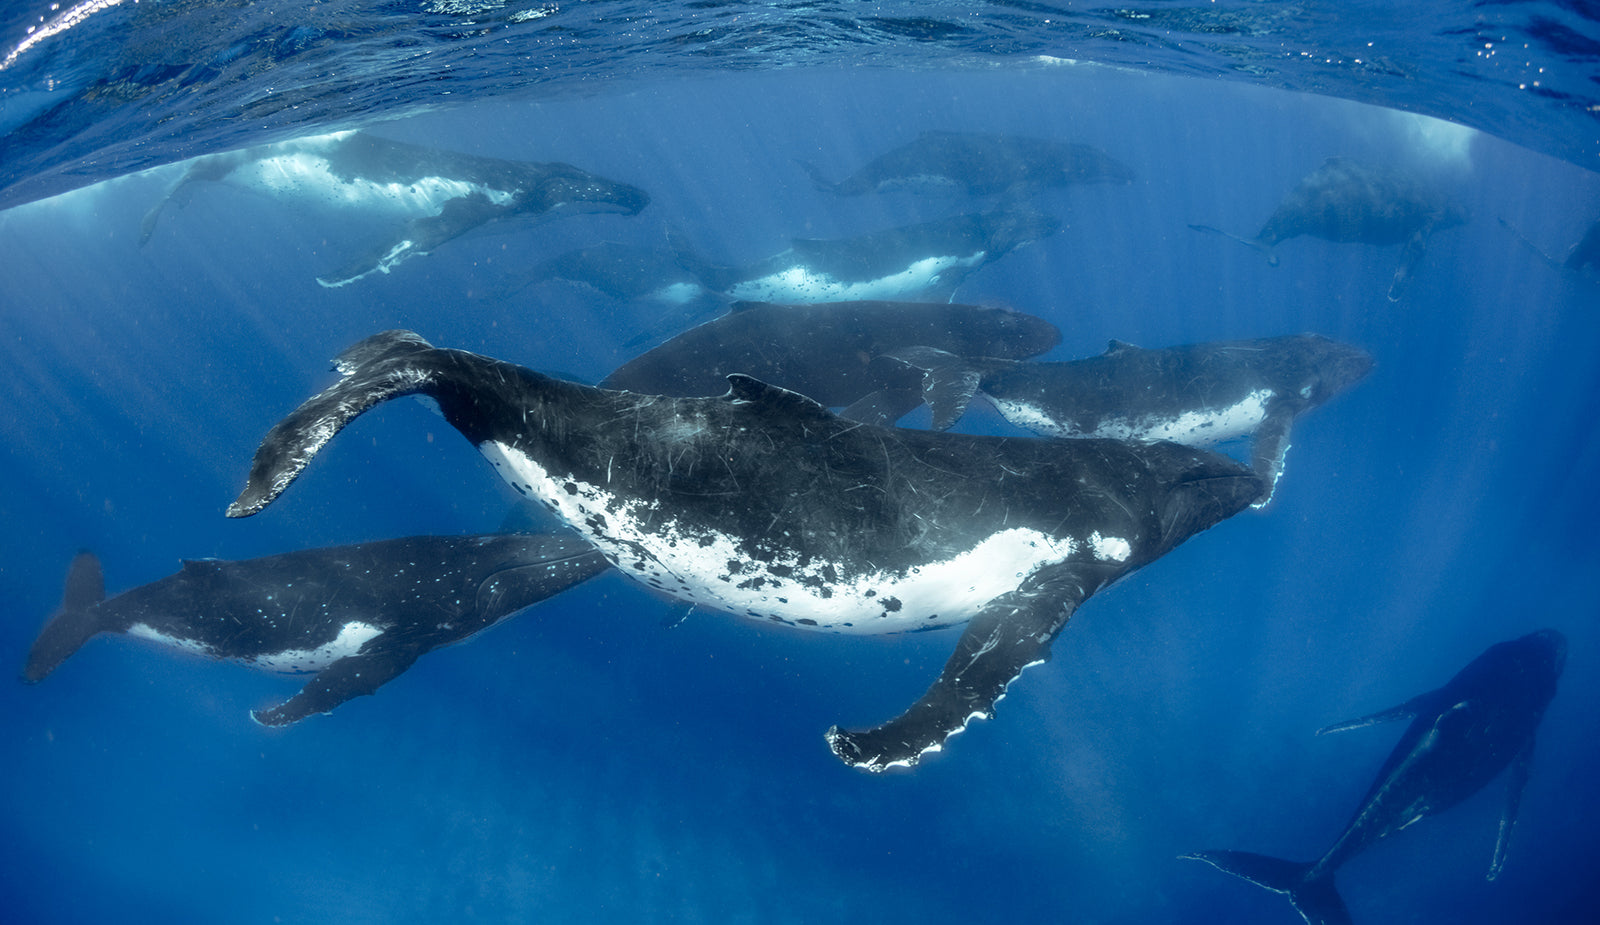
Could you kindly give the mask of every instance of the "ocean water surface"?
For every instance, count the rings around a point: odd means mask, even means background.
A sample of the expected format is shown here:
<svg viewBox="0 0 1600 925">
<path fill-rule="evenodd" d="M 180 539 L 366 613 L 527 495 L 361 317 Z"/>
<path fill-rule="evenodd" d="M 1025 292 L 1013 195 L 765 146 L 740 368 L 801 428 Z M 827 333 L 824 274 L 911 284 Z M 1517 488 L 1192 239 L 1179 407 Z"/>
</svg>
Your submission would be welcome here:
<svg viewBox="0 0 1600 925">
<path fill-rule="evenodd" d="M 752 264 L 802 238 L 840 238 L 996 206 L 995 198 L 893 192 L 842 199 L 817 189 L 798 160 L 837 178 L 929 129 L 1008 133 L 1092 144 L 1132 168 L 1134 182 L 1049 188 L 1028 200 L 1062 227 L 973 274 L 955 298 L 1047 317 L 1064 335 L 1049 361 L 1095 355 L 1113 338 L 1147 347 L 1316 332 L 1370 351 L 1376 369 L 1355 388 L 1299 421 L 1273 504 L 1234 516 L 1088 601 L 996 710 L 914 769 L 873 775 L 843 766 L 822 739 L 829 725 L 870 726 L 900 713 L 937 676 L 960 631 L 852 638 L 790 629 L 679 607 L 609 573 L 469 641 L 431 653 L 376 694 L 280 730 L 250 720 L 304 683 L 113 636 L 92 640 L 40 685 L 0 685 L 8 863 L 0 871 L 0 915 L 10 922 L 389 922 L 425 921 L 1290 923 L 1287 901 L 1178 855 L 1224 847 L 1307 861 L 1325 851 L 1368 789 L 1402 724 L 1316 737 L 1317 728 L 1399 704 L 1444 682 L 1491 644 L 1551 626 L 1568 637 L 1567 669 L 1543 723 L 1504 872 L 1486 882 L 1506 780 L 1364 852 L 1338 874 L 1354 922 L 1590 922 L 1596 914 L 1600 557 L 1594 526 L 1600 506 L 1600 287 L 1595 270 L 1558 265 L 1600 214 L 1594 12 L 1581 4 L 1484 4 L 1399 22 L 1384 4 L 1137 4 L 1119 11 L 1024 4 L 313 4 L 152 2 L 8 9 L 0 28 L 0 361 L 7 373 L 0 427 L 0 661 L 20 668 L 78 549 L 98 554 L 111 594 L 172 574 L 181 559 L 239 559 L 338 543 L 499 530 L 517 499 L 467 443 L 420 401 L 384 404 L 349 426 L 281 500 L 253 519 L 224 519 L 265 430 L 334 377 L 328 361 L 351 342 L 390 328 L 591 383 L 696 315 L 562 281 L 525 283 L 537 262 L 601 241 L 695 252 L 716 265 Z M 145 221 L 195 156 L 359 126 L 383 138 L 487 157 L 569 163 L 651 194 L 640 214 L 570 214 L 495 223 L 338 289 L 316 280 L 393 233 L 394 219 L 369 208 L 200 182 L 165 207 L 143 243 Z M 1401 248 L 1294 238 L 1266 257 L 1192 223 L 1252 236 L 1293 186 L 1332 155 L 1386 165 L 1447 192 L 1472 218 L 1433 235 L 1401 300 L 1387 296 Z M 1019 434 L 983 406 L 960 429 Z"/>
</svg>

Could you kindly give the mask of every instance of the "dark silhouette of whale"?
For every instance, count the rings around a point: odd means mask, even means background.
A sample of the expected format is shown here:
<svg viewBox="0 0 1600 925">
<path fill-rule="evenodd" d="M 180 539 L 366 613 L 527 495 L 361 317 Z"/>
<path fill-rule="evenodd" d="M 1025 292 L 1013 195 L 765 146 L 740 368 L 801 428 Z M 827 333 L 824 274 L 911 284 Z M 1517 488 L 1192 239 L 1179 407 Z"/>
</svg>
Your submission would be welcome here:
<svg viewBox="0 0 1600 925">
<path fill-rule="evenodd" d="M 283 704 L 252 714 L 262 725 L 287 725 L 315 713 L 326 713 L 353 697 L 373 693 L 432 649 L 465 639 L 610 567 L 604 558 L 576 535 L 422 536 L 300 551 L 240 561 L 184 561 L 180 572 L 105 599 L 100 563 L 92 553 L 80 553 L 70 567 L 62 605 L 33 643 L 23 674 L 24 681 L 39 682 L 96 634 L 122 633 L 209 656 L 234 660 L 268 671 L 317 672 L 299 693 Z"/>
<path fill-rule="evenodd" d="M 1047 237 L 1060 228 L 1058 220 L 1032 210 L 1003 210 L 984 213 L 969 213 L 844 239 L 793 239 L 791 248 L 759 262 L 741 267 L 701 266 L 697 274 L 706 287 L 731 299 L 792 304 L 877 299 L 948 300 L 971 274 L 1022 245 Z"/>
<path fill-rule="evenodd" d="M 197 182 L 225 180 L 276 195 L 309 195 L 327 202 L 378 212 L 389 212 L 405 222 L 400 231 L 318 280 L 325 287 L 343 286 L 375 272 L 386 273 L 402 261 L 424 253 L 484 224 L 516 216 L 536 216 L 570 208 L 612 209 L 635 215 L 649 203 L 649 195 L 635 187 L 600 177 L 563 163 L 541 163 L 482 157 L 392 141 L 358 131 L 336 133 L 197 158 L 162 200 L 145 215 L 141 230 L 140 245 L 148 242 L 167 203 L 184 200 Z"/>
<path fill-rule="evenodd" d="M 936 430 L 948 429 L 964 412 L 972 396 L 980 391 L 1009 422 L 1044 435 L 1071 438 L 1096 437 L 1142 441 L 1169 440 L 1191 446 L 1207 446 L 1243 437 L 1253 437 L 1252 467 L 1269 487 L 1266 504 L 1281 473 L 1294 419 L 1353 386 L 1372 369 L 1372 358 L 1362 350 L 1312 334 L 1250 340 L 1207 343 L 1149 350 L 1114 340 L 1101 356 L 1065 362 L 1019 362 L 1003 359 L 969 359 L 924 347 L 892 354 L 892 358 L 925 370 L 924 387 Z M 853 408 L 845 415 L 873 421 Z"/>
<path fill-rule="evenodd" d="M 620 301 L 652 301 L 673 305 L 691 303 L 706 298 L 708 292 L 692 268 L 685 267 L 678 254 L 665 249 L 611 242 L 603 242 L 562 253 L 538 263 L 515 276 L 497 295 L 507 297 L 531 285 L 558 280 L 584 285 Z"/>
<path fill-rule="evenodd" d="M 843 196 L 902 189 L 921 192 L 960 193 L 976 196 L 1003 194 L 1024 195 L 1044 188 L 1094 182 L 1131 182 L 1135 176 L 1130 169 L 1101 150 L 1087 145 L 1010 135 L 927 130 L 915 140 L 879 156 L 842 181 L 830 183 L 817 168 L 805 161 L 799 162 L 820 190 Z"/>
<path fill-rule="evenodd" d="M 1569 251 L 1562 265 L 1567 269 L 1580 272 L 1587 267 L 1600 269 L 1600 219 L 1591 224 L 1582 237 Z"/>
<path fill-rule="evenodd" d="M 1536 732 L 1564 666 L 1566 643 L 1561 633 L 1547 629 L 1492 646 L 1442 687 L 1416 697 L 1395 708 L 1319 730 L 1318 734 L 1354 729 L 1396 719 L 1412 720 L 1343 832 L 1318 860 L 1304 864 L 1238 851 L 1201 851 L 1182 857 L 1202 861 L 1287 897 L 1310 925 L 1349 925 L 1350 916 L 1333 883 L 1337 868 L 1378 841 L 1422 819 L 1450 808 L 1480 790 L 1509 765 L 1511 770 L 1505 806 L 1487 878 L 1493 880 L 1502 869 L 1524 786 L 1529 777 Z"/>
<path fill-rule="evenodd" d="M 945 303 L 860 301 L 803 305 L 738 302 L 726 315 L 692 328 L 623 365 L 599 383 L 600 387 L 671 396 L 713 396 L 726 392 L 728 374 L 740 373 L 807 396 L 830 408 L 851 405 L 872 393 L 890 423 L 922 402 L 922 377 L 872 362 L 881 355 L 918 344 L 969 356 L 1023 358 L 1046 352 L 1060 343 L 1060 331 L 1043 319 L 1011 310 Z"/>
<path fill-rule="evenodd" d="M 1304 234 L 1337 243 L 1359 243 L 1375 245 L 1404 245 L 1388 294 L 1390 301 L 1400 300 L 1433 232 L 1465 224 L 1469 217 L 1465 209 L 1408 176 L 1368 166 L 1344 157 L 1330 157 L 1296 186 L 1279 205 L 1253 240 L 1209 226 L 1190 224 L 1193 230 L 1223 235 L 1265 253 L 1273 266 L 1278 264 L 1272 249 L 1281 242 Z"/>
<path fill-rule="evenodd" d="M 1515 226 L 1502 217 L 1498 220 L 1501 227 L 1511 234 L 1520 244 L 1552 269 L 1569 271 L 1582 275 L 1586 268 L 1600 269 L 1600 219 L 1591 224 L 1579 241 L 1570 247 L 1564 258 L 1556 258 L 1531 241 Z"/>
<path fill-rule="evenodd" d="M 967 623 L 954 654 L 929 691 L 901 716 L 871 731 L 829 731 L 832 750 L 851 765 L 874 770 L 913 763 L 993 706 L 1022 669 L 1047 659 L 1051 643 L 1076 608 L 1094 592 L 1249 505 L 1264 489 L 1258 478 L 1229 458 L 1175 444 L 1007 439 L 882 428 L 842 419 L 811 399 L 742 375 L 730 375 L 728 393 L 718 398 L 670 398 L 586 387 L 464 351 L 434 348 L 412 332 L 390 331 L 355 344 L 335 361 L 344 378 L 288 415 L 266 434 L 229 516 L 249 516 L 271 503 L 346 423 L 380 403 L 408 393 L 426 395 L 517 492 L 540 501 L 591 540 L 622 573 L 683 601 L 765 621 L 846 633 L 888 633 Z"/>
</svg>

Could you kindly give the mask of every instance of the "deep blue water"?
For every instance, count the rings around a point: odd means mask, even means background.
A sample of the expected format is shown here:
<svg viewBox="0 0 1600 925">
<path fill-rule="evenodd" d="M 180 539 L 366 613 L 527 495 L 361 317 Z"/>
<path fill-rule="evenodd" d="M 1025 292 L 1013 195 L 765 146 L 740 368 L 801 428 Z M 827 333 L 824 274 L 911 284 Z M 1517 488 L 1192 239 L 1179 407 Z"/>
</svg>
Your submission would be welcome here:
<svg viewBox="0 0 1600 925">
<path fill-rule="evenodd" d="M 1506 870 L 1485 883 L 1504 783 L 1352 860 L 1338 879 L 1356 922 L 1587 922 L 1597 911 L 1597 656 L 1600 289 L 1591 277 L 1552 269 L 1497 221 L 1558 255 L 1600 214 L 1600 176 L 1476 131 L 1446 131 L 1384 109 L 1228 81 L 1002 63 L 985 68 L 740 70 L 669 68 L 555 97 L 473 98 L 374 131 L 494 157 L 564 161 L 649 189 L 654 201 L 640 217 L 572 216 L 457 240 L 388 274 L 332 291 L 314 281 L 377 233 L 369 221 L 214 184 L 198 191 L 141 250 L 138 223 L 171 179 L 140 174 L 0 212 L 0 347 L 7 385 L 0 431 L 0 597 L 9 605 L 0 663 L 19 666 L 77 548 L 97 551 L 112 592 L 169 575 L 180 558 L 234 558 L 412 534 L 493 531 L 513 499 L 475 452 L 419 403 L 391 403 L 356 421 L 273 508 L 244 522 L 223 519 L 265 428 L 330 379 L 327 359 L 367 333 L 408 326 L 443 344 L 596 380 L 629 355 L 624 341 L 657 319 L 649 311 L 559 283 L 494 295 L 519 267 L 570 247 L 609 239 L 653 244 L 674 226 L 719 260 L 753 261 L 798 236 L 832 237 L 942 215 L 970 202 L 899 195 L 840 200 L 815 192 L 794 158 L 840 173 L 929 127 L 1018 132 L 1097 144 L 1138 171 L 1134 185 L 1071 187 L 1039 201 L 1067 227 L 981 271 L 957 295 L 1047 316 L 1065 333 L 1051 360 L 1098 354 L 1111 337 L 1148 346 L 1315 331 L 1369 349 L 1379 365 L 1362 385 L 1301 421 L 1274 504 L 1230 519 L 1088 602 L 997 710 L 912 772 L 872 776 L 844 768 L 825 747 L 823 729 L 887 720 L 923 691 L 957 634 L 850 638 L 775 629 L 704 612 L 664 629 L 670 605 L 608 574 L 464 645 L 433 653 L 378 693 L 284 731 L 256 727 L 247 712 L 290 695 L 299 681 L 178 655 L 122 638 L 95 639 L 40 686 L 0 685 L 6 777 L 0 908 L 13 921 L 869 921 L 1294 922 L 1284 900 L 1176 855 L 1220 846 L 1309 859 L 1333 840 L 1399 733 L 1397 725 L 1314 738 L 1314 730 L 1435 688 L 1491 643 L 1551 625 L 1569 636 L 1568 668 L 1544 724 Z M 1280 267 L 1189 222 L 1252 233 L 1299 178 L 1334 153 L 1407 166 L 1451 190 L 1474 214 L 1471 224 L 1435 235 L 1405 301 L 1386 300 L 1396 250 L 1299 238 L 1279 247 Z"/>
</svg>

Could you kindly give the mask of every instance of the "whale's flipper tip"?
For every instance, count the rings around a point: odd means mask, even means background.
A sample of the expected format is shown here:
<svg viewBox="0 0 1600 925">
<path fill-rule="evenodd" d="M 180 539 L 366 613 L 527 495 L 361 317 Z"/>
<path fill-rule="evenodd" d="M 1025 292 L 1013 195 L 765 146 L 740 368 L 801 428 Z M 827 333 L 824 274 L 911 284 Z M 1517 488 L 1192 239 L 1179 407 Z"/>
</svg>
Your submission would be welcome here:
<svg viewBox="0 0 1600 925">
<path fill-rule="evenodd" d="M 293 697 L 281 704 L 267 709 L 251 711 L 251 717 L 258 724 L 270 727 L 287 726 L 314 715 L 331 713 L 336 707 L 356 697 L 370 695 L 410 667 L 424 651 L 409 647 L 379 647 L 339 659 L 318 673 Z"/>
<path fill-rule="evenodd" d="M 342 352 L 333 363 L 342 375 L 342 380 L 302 404 L 268 431 L 253 459 L 245 488 L 225 512 L 229 518 L 247 517 L 265 508 L 294 481 L 316 453 L 353 419 L 381 402 L 406 394 L 427 393 L 436 383 L 437 368 L 430 367 L 422 356 L 433 347 L 413 331 L 390 330 L 368 337 Z"/>
<path fill-rule="evenodd" d="M 1054 566 L 1028 589 L 1010 592 L 990 600 L 965 629 L 945 667 L 928 691 L 902 715 L 873 729 L 858 731 L 830 728 L 825 736 L 834 754 L 848 765 L 876 773 L 895 767 L 914 767 L 925 755 L 940 751 L 949 738 L 965 730 L 973 719 L 993 717 L 995 705 L 1025 669 L 1048 660 L 1050 645 L 1077 607 L 1104 579 L 1068 566 Z"/>
</svg>

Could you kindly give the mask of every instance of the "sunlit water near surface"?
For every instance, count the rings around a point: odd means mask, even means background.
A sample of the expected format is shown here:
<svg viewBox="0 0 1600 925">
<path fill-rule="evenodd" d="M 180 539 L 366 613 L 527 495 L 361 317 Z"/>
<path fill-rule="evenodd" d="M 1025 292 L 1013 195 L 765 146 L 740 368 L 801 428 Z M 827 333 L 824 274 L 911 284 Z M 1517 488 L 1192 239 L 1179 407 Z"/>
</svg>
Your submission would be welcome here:
<svg viewBox="0 0 1600 925">
<path fill-rule="evenodd" d="M 180 558 L 244 558 L 336 543 L 497 530 L 515 498 L 472 449 L 421 402 L 391 402 L 356 421 L 275 506 L 247 521 L 222 518 L 267 427 L 333 378 L 327 360 L 369 333 L 404 326 L 432 340 L 594 383 L 639 351 L 637 336 L 686 324 L 667 308 L 560 281 L 521 285 L 529 266 L 579 245 L 688 243 L 718 265 L 754 264 L 800 238 L 839 238 L 991 207 L 993 198 L 890 193 L 842 199 L 817 190 L 797 160 L 837 178 L 929 129 L 1014 133 L 1095 145 L 1133 169 L 1135 182 L 1048 189 L 1030 201 L 1063 227 L 974 273 L 955 298 L 1045 316 L 1064 332 L 1051 361 L 1099 354 L 1113 338 L 1148 347 L 1313 331 L 1367 349 L 1378 364 L 1363 383 L 1299 421 L 1274 503 L 1233 517 L 1089 601 L 999 707 L 913 771 L 869 776 L 836 761 L 822 731 L 886 721 L 922 693 L 951 652 L 958 630 L 885 637 L 813 634 L 700 611 L 667 628 L 681 610 L 611 574 L 542 604 L 469 644 L 436 651 L 377 693 L 283 730 L 257 727 L 248 712 L 283 700 L 302 682 L 177 654 L 122 637 L 93 640 L 39 686 L 3 685 L 7 921 L 144 921 L 1295 922 L 1286 901 L 1178 855 L 1228 847 L 1305 861 L 1325 851 L 1371 783 L 1401 725 L 1315 737 L 1316 728 L 1392 706 L 1441 684 L 1490 644 L 1549 626 L 1568 635 L 1568 668 L 1543 724 L 1505 871 L 1486 882 L 1505 780 L 1353 859 L 1337 880 L 1355 922 L 1588 922 L 1597 910 L 1597 656 L 1600 289 L 1594 271 L 1554 266 L 1600 215 L 1599 30 L 1588 4 L 1132 3 L 1115 9 L 1007 3 L 102 3 L 7 5 L 0 26 L 0 347 L 7 385 L 0 432 L 0 590 L 9 607 L 0 660 L 19 668 L 78 548 L 99 554 L 112 593 L 171 574 Z M 509 160 L 561 161 L 650 192 L 645 211 L 500 221 L 337 290 L 316 280 L 394 232 L 394 213 L 204 182 L 167 206 L 142 247 L 142 224 L 194 156 L 359 127 L 394 140 Z M 1400 249 L 1297 238 L 1277 246 L 1278 263 L 1191 223 L 1253 235 L 1285 194 L 1329 156 L 1353 157 L 1420 176 L 1468 209 L 1468 224 L 1434 233 L 1401 301 L 1386 298 Z M 1017 433 L 979 401 L 962 430 Z"/>
</svg>

